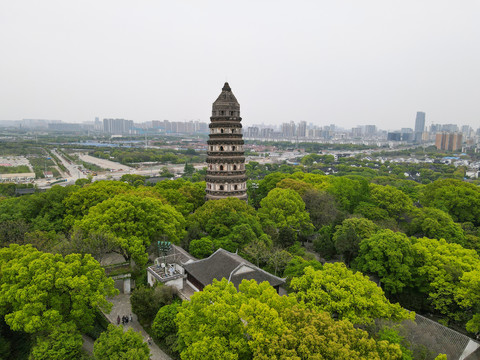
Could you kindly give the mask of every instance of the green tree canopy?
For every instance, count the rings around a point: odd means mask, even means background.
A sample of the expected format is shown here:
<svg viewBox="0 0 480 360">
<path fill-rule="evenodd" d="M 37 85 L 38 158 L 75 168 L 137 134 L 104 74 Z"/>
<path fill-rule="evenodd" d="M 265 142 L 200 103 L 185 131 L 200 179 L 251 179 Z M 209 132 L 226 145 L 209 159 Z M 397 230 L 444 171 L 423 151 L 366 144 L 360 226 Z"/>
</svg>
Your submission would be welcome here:
<svg viewBox="0 0 480 360">
<path fill-rule="evenodd" d="M 257 239 L 263 238 L 264 234 L 255 210 L 243 201 L 236 198 L 227 198 L 213 201 L 209 201 L 195 211 L 189 220 L 190 229 L 196 228 L 196 233 L 193 238 L 199 239 L 208 236 L 214 243 L 215 248 L 222 247 L 230 251 L 234 251 L 244 248 L 248 243 Z M 201 242 L 203 250 L 206 242 Z M 194 247 L 201 246 L 198 241 Z"/>
<path fill-rule="evenodd" d="M 19 198 L 8 198 L 0 201 L 0 221 L 13 220 L 23 220 L 31 225 L 34 230 L 49 231 L 64 231 L 65 229 L 63 222 L 66 212 L 66 208 L 62 202 L 77 191 L 78 186 L 72 186 L 64 187 L 56 185 L 44 193 L 37 193 Z"/>
<path fill-rule="evenodd" d="M 214 251 L 214 242 L 212 238 L 207 236 L 200 239 L 195 239 L 190 242 L 189 249 L 190 254 L 199 259 L 205 258 L 211 255 Z"/>
<path fill-rule="evenodd" d="M 310 267 L 306 267 L 304 276 L 293 278 L 290 284 L 298 300 L 306 304 L 309 308 L 328 312 L 336 315 L 340 319 L 346 319 L 355 324 L 371 324 L 376 319 L 389 319 L 395 321 L 406 319 L 413 319 L 415 313 L 410 313 L 397 304 L 391 304 L 386 298 L 382 289 L 359 272 L 352 272 L 342 263 L 327 264 L 320 270 L 315 270 Z"/>
<path fill-rule="evenodd" d="M 360 202 L 365 201 L 369 198 L 370 189 L 367 180 L 359 176 L 351 177 L 342 176 L 333 178 L 331 185 L 327 189 L 328 192 L 335 196 L 342 209 L 352 213 L 355 208 Z"/>
<path fill-rule="evenodd" d="M 414 287 L 414 282 L 415 270 L 414 266 L 415 260 L 415 255 L 412 242 L 405 234 L 388 230 L 381 230 L 370 237 L 366 238 L 361 241 L 359 255 L 356 260 L 356 267 L 363 272 L 375 274 L 379 277 L 383 287 L 388 292 L 393 294 L 402 292 L 405 287 Z"/>
<path fill-rule="evenodd" d="M 259 285 L 254 281 L 242 281 L 237 292 L 233 284 L 224 279 L 205 287 L 203 291 L 195 293 L 189 302 L 183 302 L 176 317 L 178 328 L 178 343 L 182 359 L 266 359 L 349 359 L 353 358 L 376 359 L 401 359 L 402 354 L 399 346 L 385 341 L 378 342 L 368 337 L 367 333 L 354 327 L 349 321 L 334 321 L 328 314 L 306 309 L 297 303 L 293 296 L 279 296 L 273 288 L 266 282 Z"/>
<path fill-rule="evenodd" d="M 335 227 L 335 231 L 333 235 L 333 242 L 338 253 L 343 255 L 347 264 L 358 255 L 359 245 L 362 240 L 371 236 L 378 230 L 378 226 L 373 223 L 372 221 L 365 218 L 348 218 L 343 221 L 342 224 Z"/>
<path fill-rule="evenodd" d="M 71 323 L 67 323 L 61 324 L 57 327 L 53 328 L 51 332 L 43 333 L 37 337 L 36 342 L 32 349 L 30 356 L 30 359 L 35 360 L 59 360 L 72 359 L 70 360 L 80 359 L 80 352 L 83 342 L 82 336 L 81 335 L 76 328 L 75 324 Z"/>
<path fill-rule="evenodd" d="M 286 228 L 306 234 L 308 234 L 313 230 L 313 226 L 310 220 L 309 215 L 305 209 L 305 204 L 300 196 L 294 190 L 275 188 L 261 201 L 261 207 L 257 212 L 265 227 L 269 227 L 272 226 L 277 229 Z"/>
<path fill-rule="evenodd" d="M 339 206 L 333 195 L 325 191 L 313 190 L 308 190 L 301 196 L 305 204 L 305 207 L 309 214 L 311 220 L 316 229 L 320 229 L 324 226 L 335 224 L 342 221 L 344 214 L 339 210 Z"/>
<path fill-rule="evenodd" d="M 101 233 L 113 235 L 116 239 L 117 243 L 126 259 L 132 259 L 139 264 L 145 264 L 148 257 L 146 249 L 154 238 L 159 235 L 166 236 L 172 243 L 178 243 L 185 233 L 185 219 L 172 206 L 165 204 L 159 199 L 120 194 L 91 208 L 88 214 L 75 223 L 75 231 L 81 231 L 84 237 L 88 238 L 90 233 Z"/>
<path fill-rule="evenodd" d="M 124 332 L 123 326 L 115 326 L 111 324 L 108 327 L 107 331 L 103 332 L 94 344 L 94 355 L 96 360 L 150 360 L 150 350 L 147 344 L 143 342 L 142 336 L 131 328 Z"/>
<path fill-rule="evenodd" d="M 178 329 L 175 320 L 177 314 L 181 305 L 180 303 L 174 301 L 174 303 L 161 307 L 158 311 L 152 324 L 152 329 L 157 339 L 163 339 L 171 335 L 175 335 Z"/>
<path fill-rule="evenodd" d="M 468 293 L 463 290 L 472 274 L 476 274 L 480 268 L 480 258 L 476 251 L 463 248 L 460 244 L 448 243 L 442 239 L 438 240 L 425 238 L 421 238 L 416 240 L 413 246 L 415 253 L 415 257 L 419 283 L 419 290 L 426 294 L 434 307 L 443 314 L 448 315 L 452 318 L 464 317 L 465 313 L 458 308 L 458 305 L 467 304 L 460 293 Z M 472 288 L 476 288 L 472 282 Z M 480 302 L 478 297 L 476 303 Z"/>
<path fill-rule="evenodd" d="M 276 187 L 277 183 L 289 176 L 283 173 L 278 172 L 274 172 L 269 174 L 264 177 L 264 179 L 259 182 L 258 187 L 255 191 L 255 197 L 254 195 L 255 203 L 250 204 L 256 208 L 258 208 L 261 200 L 267 196 L 270 191 Z"/>
<path fill-rule="evenodd" d="M 129 184 L 129 185 L 136 186 L 137 182 L 142 185 L 145 183 L 146 177 L 141 175 L 135 174 L 124 174 L 120 179 L 121 182 L 125 182 Z M 140 181 L 140 182 L 137 181 L 141 180 Z"/>
<path fill-rule="evenodd" d="M 397 220 L 401 219 L 406 215 L 410 213 L 413 209 L 413 203 L 409 196 L 404 193 L 396 188 L 388 185 L 384 186 L 374 184 L 370 184 L 370 201 L 377 206 L 382 209 L 386 210 L 389 216 Z"/>
<path fill-rule="evenodd" d="M 320 262 L 316 260 L 312 260 L 308 261 L 299 256 L 294 256 L 287 264 L 284 271 L 283 276 L 289 279 L 302 276 L 306 267 L 311 267 L 315 270 L 321 270 L 323 267 Z"/>
<path fill-rule="evenodd" d="M 449 214 L 441 210 L 434 208 L 427 208 L 414 209 L 413 216 L 414 216 L 409 226 L 408 234 L 418 237 L 425 237 L 437 239 L 443 238 L 448 242 L 458 243 L 464 246 L 466 241 L 464 232 L 460 224 L 455 223 Z"/>
<path fill-rule="evenodd" d="M 426 186 L 421 197 L 422 204 L 429 207 L 434 207 L 449 213 L 456 222 L 471 222 L 480 227 L 480 188 L 473 184 L 453 179 L 444 179 L 438 180 Z"/>
<path fill-rule="evenodd" d="M 298 180 L 290 178 L 286 178 L 278 182 L 276 187 L 279 188 L 286 189 L 290 189 L 295 191 L 301 196 L 302 196 L 308 191 L 312 189 L 313 189 L 313 185 L 300 180 Z"/>
<path fill-rule="evenodd" d="M 156 184 L 155 187 L 160 194 L 174 207 L 185 216 L 193 212 L 205 203 L 205 183 L 203 182 L 194 183 L 187 181 L 184 179 L 177 179 L 175 180 L 168 180 L 162 181 Z"/>
<path fill-rule="evenodd" d="M 70 228 L 74 224 L 75 220 L 80 219 L 87 214 L 90 208 L 121 193 L 123 193 L 131 189 L 131 186 L 125 183 L 117 181 L 98 181 L 85 186 L 64 199 L 64 203 L 67 215 L 64 220 L 65 225 Z"/>
<path fill-rule="evenodd" d="M 138 317 L 140 323 L 150 325 L 160 308 L 165 305 L 170 305 L 176 298 L 176 289 L 171 286 L 163 286 L 159 284 L 153 287 L 139 286 L 133 291 L 130 299 L 132 310 Z"/>
<path fill-rule="evenodd" d="M 89 255 L 70 254 L 64 257 L 58 254 L 43 253 L 28 245 L 22 246 L 13 244 L 6 248 L 0 249 L 0 286 L 2 290 L 0 294 L 0 314 L 5 316 L 5 320 L 12 330 L 33 333 L 41 331 L 50 331 L 61 324 L 70 322 L 74 323 L 79 330 L 87 330 L 93 322 L 97 305 L 106 310 L 112 306 L 105 298 L 118 293 L 111 278 L 106 277 L 104 269 Z"/>
</svg>

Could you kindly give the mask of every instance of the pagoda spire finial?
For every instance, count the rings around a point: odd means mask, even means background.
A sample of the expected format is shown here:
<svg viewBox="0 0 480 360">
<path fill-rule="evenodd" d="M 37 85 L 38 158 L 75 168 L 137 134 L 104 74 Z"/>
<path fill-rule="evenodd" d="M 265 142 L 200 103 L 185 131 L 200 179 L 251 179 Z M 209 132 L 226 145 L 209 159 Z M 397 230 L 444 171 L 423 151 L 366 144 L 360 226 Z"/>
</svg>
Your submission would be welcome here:
<svg viewBox="0 0 480 360">
<path fill-rule="evenodd" d="M 223 85 L 222 91 L 227 91 L 231 92 L 231 89 L 228 83 L 229 82 L 225 82 L 224 87 Z"/>
</svg>

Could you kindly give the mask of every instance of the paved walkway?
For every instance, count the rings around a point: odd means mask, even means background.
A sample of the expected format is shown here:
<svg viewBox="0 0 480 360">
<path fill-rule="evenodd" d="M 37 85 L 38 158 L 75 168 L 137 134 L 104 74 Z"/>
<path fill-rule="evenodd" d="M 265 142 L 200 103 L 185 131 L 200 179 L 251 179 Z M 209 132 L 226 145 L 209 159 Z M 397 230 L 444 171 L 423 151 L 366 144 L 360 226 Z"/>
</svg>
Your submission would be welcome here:
<svg viewBox="0 0 480 360">
<path fill-rule="evenodd" d="M 114 304 L 110 313 L 111 314 L 105 314 L 108 320 L 112 323 L 116 325 L 117 323 L 117 316 L 120 316 L 120 318 L 125 315 L 129 316 L 132 313 L 133 321 L 123 326 L 125 330 L 132 328 L 141 334 L 145 342 L 149 336 L 145 331 L 138 321 L 137 316 L 131 312 L 131 308 L 130 299 L 130 295 L 126 294 L 120 294 L 108 300 Z M 172 360 L 169 356 L 162 351 L 153 341 L 151 346 L 150 344 L 151 360 Z"/>
</svg>

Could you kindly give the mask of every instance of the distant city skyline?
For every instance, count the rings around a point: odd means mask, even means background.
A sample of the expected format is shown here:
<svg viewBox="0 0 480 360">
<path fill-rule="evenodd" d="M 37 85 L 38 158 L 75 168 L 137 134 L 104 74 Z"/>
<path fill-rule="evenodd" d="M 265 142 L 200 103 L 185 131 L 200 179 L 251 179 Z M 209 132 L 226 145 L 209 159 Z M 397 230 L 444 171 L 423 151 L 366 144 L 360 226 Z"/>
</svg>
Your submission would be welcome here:
<svg viewBox="0 0 480 360">
<path fill-rule="evenodd" d="M 479 88 L 480 47 L 474 46 L 480 37 L 480 2 L 469 0 L 460 3 L 443 0 L 388 2 L 379 0 L 320 2 L 303 0 L 293 3 L 282 0 L 228 2 L 216 0 L 201 3 L 190 1 L 164 2 L 113 0 L 70 2 L 59 0 L 0 2 L 0 100 L 0 120 L 16 120 L 32 118 L 54 119 L 75 123 L 91 121 L 95 118 L 124 118 L 139 122 L 167 119 L 171 121 L 208 120 L 212 101 L 227 79 L 240 101 L 245 126 L 261 123 L 279 125 L 290 121 L 312 123 L 321 126 L 332 124 L 345 128 L 371 124 L 386 130 L 415 127 L 416 112 L 426 112 L 425 125 L 450 123 L 478 127 L 480 123 Z"/>
</svg>

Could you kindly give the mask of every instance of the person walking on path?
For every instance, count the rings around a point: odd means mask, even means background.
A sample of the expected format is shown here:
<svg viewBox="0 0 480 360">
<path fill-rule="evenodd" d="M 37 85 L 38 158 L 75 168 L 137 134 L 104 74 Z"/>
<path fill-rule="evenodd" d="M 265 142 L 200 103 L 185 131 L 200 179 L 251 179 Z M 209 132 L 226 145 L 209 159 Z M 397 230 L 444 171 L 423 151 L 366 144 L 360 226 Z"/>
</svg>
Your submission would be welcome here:
<svg viewBox="0 0 480 360">
<path fill-rule="evenodd" d="M 120 323 L 120 319 L 121 321 L 119 314 L 117 317 L 117 325 L 121 324 Z"/>
</svg>

